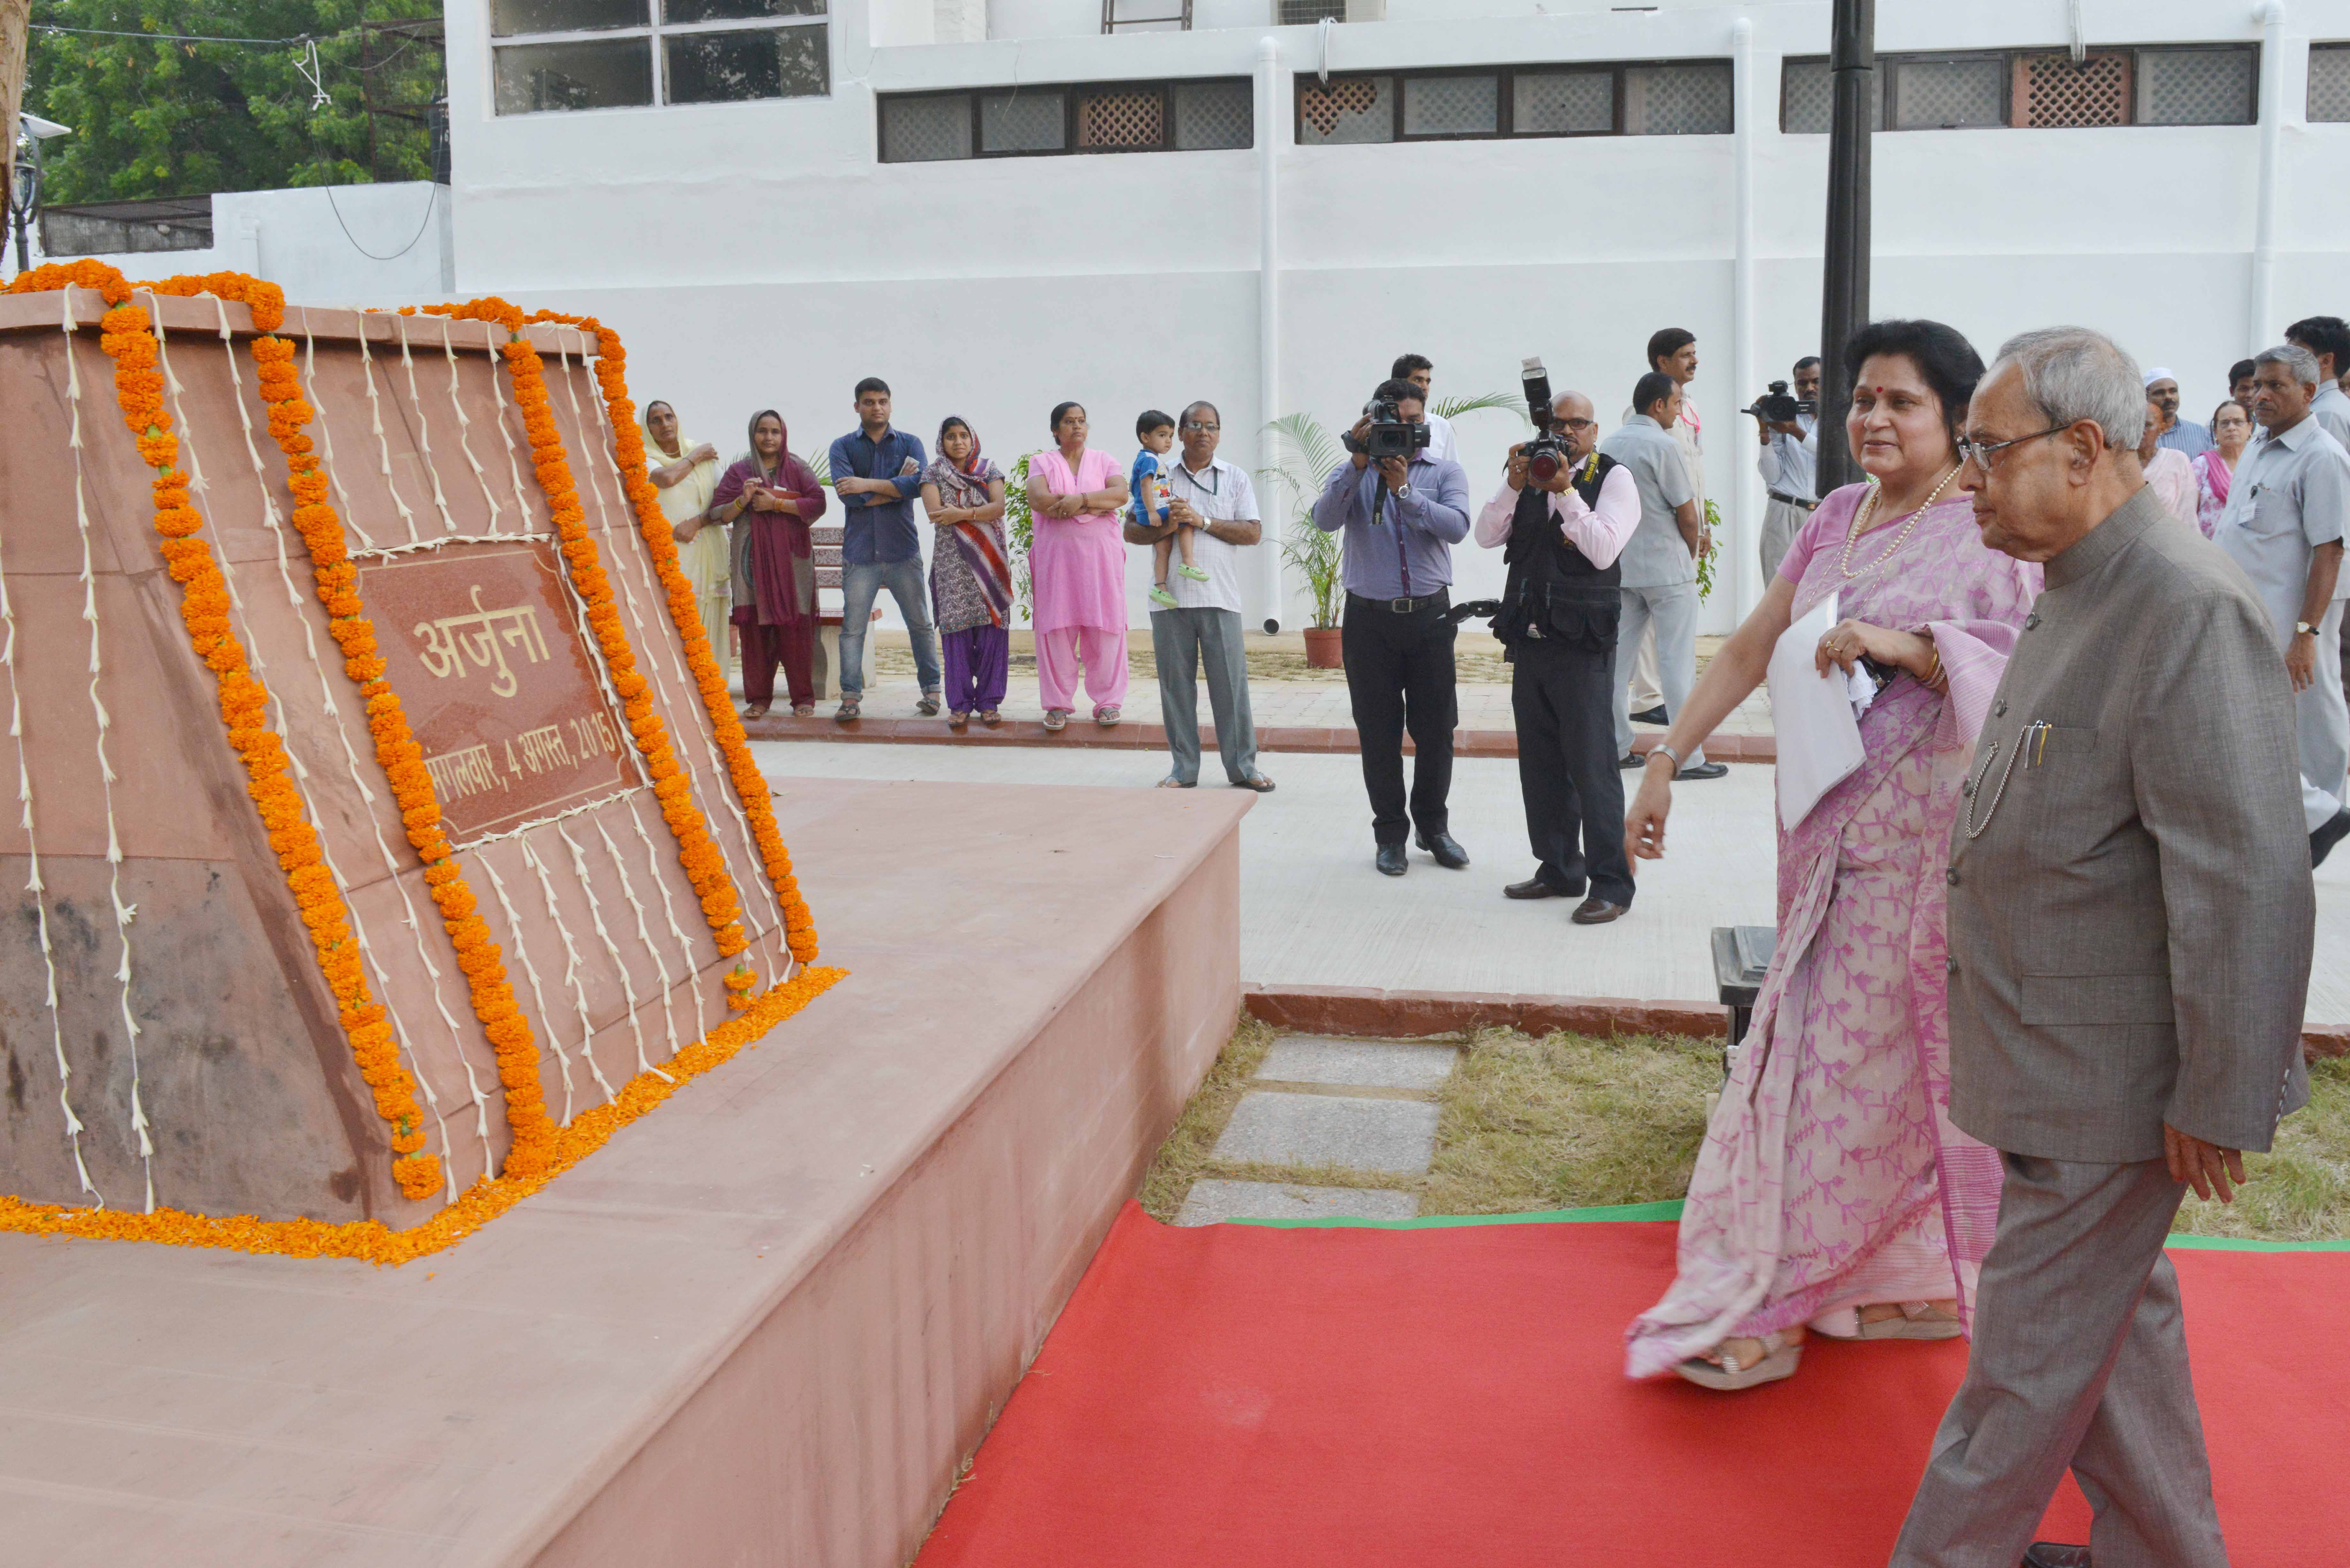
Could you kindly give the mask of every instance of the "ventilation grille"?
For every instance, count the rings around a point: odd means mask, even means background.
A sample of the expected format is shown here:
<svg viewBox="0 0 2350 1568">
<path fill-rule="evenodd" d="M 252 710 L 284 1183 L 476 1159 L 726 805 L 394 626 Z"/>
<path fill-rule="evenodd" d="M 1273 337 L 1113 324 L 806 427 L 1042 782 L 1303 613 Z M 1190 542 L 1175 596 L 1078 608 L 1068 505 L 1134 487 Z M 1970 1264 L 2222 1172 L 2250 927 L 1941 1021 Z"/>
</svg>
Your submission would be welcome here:
<svg viewBox="0 0 2350 1568">
<path fill-rule="evenodd" d="M 1614 100 L 1614 74 L 1605 71 L 1517 74 L 1513 80 L 1513 127 L 1517 134 L 1555 134 L 1606 133 L 1613 130 Z"/>
<path fill-rule="evenodd" d="M 2092 53 L 2076 67 L 2068 53 L 2023 55 L 2015 58 L 2012 105 L 2014 125 L 2039 128 L 2077 128 L 2123 125 L 2130 122 L 2131 64 L 2128 55 L 2120 53 Z"/>
<path fill-rule="evenodd" d="M 1279 0 L 1278 21 L 1280 25 L 1314 25 L 1326 18 L 1339 22 L 1345 22 L 1347 8 L 1346 0 Z"/>
<path fill-rule="evenodd" d="M 1895 115 L 1900 130 L 1997 126 L 2004 123 L 2002 88 L 2007 67 L 1999 57 L 1900 62 L 1898 67 Z"/>
<path fill-rule="evenodd" d="M 2350 46 L 2334 45 L 2311 47 L 2306 119 L 2313 121 L 2334 122 L 2350 121 Z"/>
<path fill-rule="evenodd" d="M 1726 134 L 1733 130 L 1731 70 L 1728 65 L 1704 65 L 1632 67 L 1624 71 L 1624 132 L 1634 135 Z"/>
<path fill-rule="evenodd" d="M 949 97 L 883 99 L 881 106 L 881 157 L 887 162 L 968 159 L 973 154 L 970 99 L 968 95 L 959 94 Z"/>
<path fill-rule="evenodd" d="M 1392 78 L 1385 77 L 1335 79 L 1326 88 L 1317 84 L 1305 88 L 1300 98 L 1301 140 L 1309 145 L 1386 141 L 1393 139 Z"/>
<path fill-rule="evenodd" d="M 1408 135 L 1492 135 L 1498 127 L 1498 83 L 1495 76 L 1408 78 L 1405 84 L 1403 132 Z"/>
<path fill-rule="evenodd" d="M 2253 121 L 2255 55 L 2246 48 L 2220 49 L 2148 49 L 2137 53 L 2139 123 L 2174 125 L 2246 124 Z"/>
<path fill-rule="evenodd" d="M 1105 148 L 1158 148 L 1166 144 L 1164 99 L 1157 90 L 1099 93 L 1083 98 L 1078 101 L 1076 146 L 1082 149 Z"/>
<path fill-rule="evenodd" d="M 1175 88 L 1176 145 L 1180 150 L 1246 149 L 1253 144 L 1253 108 L 1252 85 L 1244 81 L 1178 84 Z"/>
</svg>

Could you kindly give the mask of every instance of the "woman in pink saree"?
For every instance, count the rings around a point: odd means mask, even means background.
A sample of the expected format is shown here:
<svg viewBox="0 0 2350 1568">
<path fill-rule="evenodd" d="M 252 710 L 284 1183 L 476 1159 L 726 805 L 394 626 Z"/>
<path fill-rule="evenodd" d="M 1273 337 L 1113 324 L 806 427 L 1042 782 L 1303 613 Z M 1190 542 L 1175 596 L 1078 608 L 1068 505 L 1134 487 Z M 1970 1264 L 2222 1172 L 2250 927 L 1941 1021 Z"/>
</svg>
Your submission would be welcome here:
<svg viewBox="0 0 2350 1568">
<path fill-rule="evenodd" d="M 1779 837 L 1776 950 L 1691 1178 L 1671 1289 L 1627 1329 L 1627 1375 L 1673 1372 L 1711 1387 L 1741 1388 L 1794 1374 L 1806 1325 L 1843 1337 L 1944 1338 L 1960 1334 L 1972 1277 L 1992 1238 L 2002 1174 L 1997 1156 L 1949 1121 L 1945 898 L 1948 845 L 1972 743 L 2041 581 L 2040 569 L 1985 548 L 1957 482 L 1956 436 L 1982 362 L 1960 333 L 1937 322 L 1885 321 L 1856 334 L 1846 358 L 1855 389 L 1846 437 L 1870 483 L 1842 487 L 1822 501 L 1757 607 L 1718 655 L 1647 767 L 1627 821 L 1627 847 L 1643 859 L 1662 857 L 1674 769 L 1759 682 L 1786 629 L 1834 595 L 1835 623 L 1813 649 L 1815 669 L 1864 670 L 1877 687 L 1858 724 L 1866 760 Z"/>
</svg>

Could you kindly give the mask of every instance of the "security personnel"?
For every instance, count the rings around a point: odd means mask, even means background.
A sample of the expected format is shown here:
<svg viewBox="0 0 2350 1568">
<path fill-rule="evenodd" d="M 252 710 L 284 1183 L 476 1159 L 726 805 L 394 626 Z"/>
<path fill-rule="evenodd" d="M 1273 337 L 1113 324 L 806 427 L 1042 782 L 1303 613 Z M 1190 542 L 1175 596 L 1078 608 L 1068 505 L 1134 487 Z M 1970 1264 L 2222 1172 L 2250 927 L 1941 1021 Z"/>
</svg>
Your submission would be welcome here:
<svg viewBox="0 0 2350 1568">
<path fill-rule="evenodd" d="M 1513 694 L 1521 784 L 1532 849 L 1539 864 L 1533 877 L 1503 889 L 1509 898 L 1585 898 L 1571 918 L 1577 924 L 1606 924 L 1627 912 L 1635 888 L 1623 842 L 1624 799 L 1613 734 L 1613 664 L 1620 607 L 1617 557 L 1641 519 L 1640 500 L 1631 472 L 1595 449 L 1598 432 L 1590 399 L 1569 390 L 1552 404 L 1552 430 L 1564 445 L 1563 460 L 1548 481 L 1533 477 L 1523 444 L 1511 448 L 1503 485 L 1480 514 L 1473 532 L 1481 546 L 1506 546 L 1507 587 L 1494 628 L 1513 667 Z"/>
</svg>

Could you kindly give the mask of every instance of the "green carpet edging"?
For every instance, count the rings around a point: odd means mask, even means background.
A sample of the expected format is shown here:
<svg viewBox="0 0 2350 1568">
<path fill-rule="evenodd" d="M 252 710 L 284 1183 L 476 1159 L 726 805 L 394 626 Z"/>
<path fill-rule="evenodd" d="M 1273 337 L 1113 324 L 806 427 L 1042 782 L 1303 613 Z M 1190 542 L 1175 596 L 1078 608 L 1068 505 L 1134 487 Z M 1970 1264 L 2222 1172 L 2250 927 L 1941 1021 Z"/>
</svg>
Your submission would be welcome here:
<svg viewBox="0 0 2350 1568">
<path fill-rule="evenodd" d="M 1287 1229 L 1355 1228 L 1404 1230 L 1504 1224 L 1679 1221 L 1682 1214 L 1683 1199 L 1508 1214 L 1448 1215 L 1425 1216 L 1406 1220 L 1384 1220 L 1347 1217 L 1278 1219 L 1233 1219 L 1226 1223 Z M 2350 1251 L 2350 1241 L 2282 1241 L 2173 1233 L 2166 1242 L 2171 1248 L 2279 1252 L 2307 1251 Z"/>
</svg>

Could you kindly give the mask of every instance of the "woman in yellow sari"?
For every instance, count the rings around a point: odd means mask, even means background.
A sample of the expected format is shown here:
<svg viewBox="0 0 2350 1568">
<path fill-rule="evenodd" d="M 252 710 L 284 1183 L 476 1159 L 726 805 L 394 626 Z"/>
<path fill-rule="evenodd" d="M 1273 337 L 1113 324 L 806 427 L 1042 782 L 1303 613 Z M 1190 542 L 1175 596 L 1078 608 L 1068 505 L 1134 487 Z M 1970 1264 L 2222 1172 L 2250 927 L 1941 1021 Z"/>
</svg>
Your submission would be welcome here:
<svg viewBox="0 0 2350 1568">
<path fill-rule="evenodd" d="M 731 645 L 729 619 L 732 607 L 731 563 L 727 525 L 707 517 L 720 470 L 714 447 L 683 438 L 679 419 L 671 404 L 657 400 L 646 405 L 643 420 L 649 452 L 648 473 L 678 543 L 681 566 L 693 586 L 700 619 L 720 667 L 731 672 L 736 663 Z"/>
</svg>

